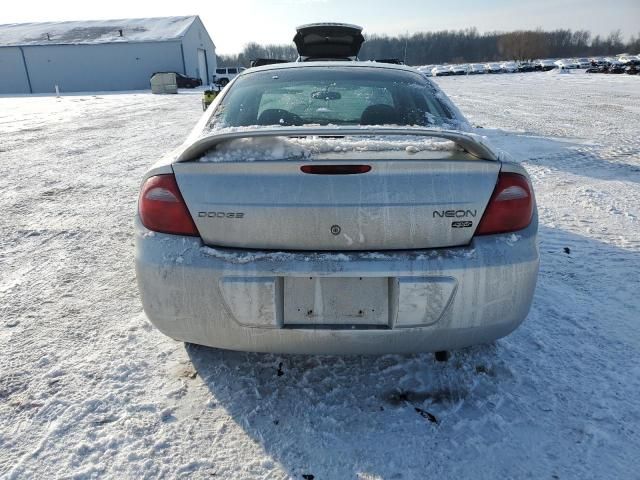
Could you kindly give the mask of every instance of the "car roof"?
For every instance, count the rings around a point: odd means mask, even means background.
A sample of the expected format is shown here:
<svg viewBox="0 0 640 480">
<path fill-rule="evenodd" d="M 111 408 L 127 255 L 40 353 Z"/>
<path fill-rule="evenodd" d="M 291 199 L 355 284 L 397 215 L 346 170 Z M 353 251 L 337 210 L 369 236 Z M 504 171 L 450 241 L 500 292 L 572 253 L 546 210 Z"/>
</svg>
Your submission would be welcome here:
<svg viewBox="0 0 640 480">
<path fill-rule="evenodd" d="M 350 68 L 372 68 L 410 72 L 418 75 L 422 74 L 416 68 L 408 66 L 370 61 L 310 61 L 306 62 L 293 62 L 267 65 L 259 67 L 253 67 L 245 70 L 238 76 L 243 76 L 258 72 L 277 70 L 298 68 L 323 67 Z"/>
</svg>

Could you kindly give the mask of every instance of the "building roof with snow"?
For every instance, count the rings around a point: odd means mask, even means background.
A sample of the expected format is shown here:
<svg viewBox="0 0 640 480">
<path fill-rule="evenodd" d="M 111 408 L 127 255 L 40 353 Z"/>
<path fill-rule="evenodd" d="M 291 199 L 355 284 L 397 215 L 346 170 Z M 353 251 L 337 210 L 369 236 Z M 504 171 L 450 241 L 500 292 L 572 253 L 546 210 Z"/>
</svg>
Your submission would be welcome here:
<svg viewBox="0 0 640 480">
<path fill-rule="evenodd" d="M 56 86 L 61 92 L 137 90 L 148 89 L 150 78 L 154 72 L 176 72 L 200 79 L 205 86 L 213 81 L 217 63 L 215 51 L 215 45 L 200 18 L 195 15 L 191 16 L 87 21 L 72 21 L 12 24 L 0 25 L 0 94 L 50 93 Z"/>
<path fill-rule="evenodd" d="M 45 22 L 0 25 L 0 46 L 56 45 L 77 44 L 96 44 L 130 42 L 151 42 L 180 40 L 198 16 L 177 16 L 175 17 L 162 17 L 152 18 L 81 21 Z"/>
</svg>

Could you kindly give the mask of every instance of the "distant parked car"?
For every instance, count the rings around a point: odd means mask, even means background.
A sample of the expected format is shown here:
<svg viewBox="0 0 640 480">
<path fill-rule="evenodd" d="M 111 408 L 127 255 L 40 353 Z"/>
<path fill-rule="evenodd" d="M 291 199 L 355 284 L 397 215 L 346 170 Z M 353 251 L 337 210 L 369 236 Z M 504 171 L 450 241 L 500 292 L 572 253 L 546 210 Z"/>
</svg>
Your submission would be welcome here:
<svg viewBox="0 0 640 480">
<path fill-rule="evenodd" d="M 630 62 L 631 60 L 635 60 L 635 56 L 628 54 L 622 54 L 617 56 L 617 60 L 622 63 L 626 64 Z"/>
<path fill-rule="evenodd" d="M 498 73 L 502 73 L 502 69 L 500 65 L 496 63 L 487 63 L 486 65 L 485 63 L 485 68 L 488 73 L 494 74 Z"/>
<path fill-rule="evenodd" d="M 607 66 L 605 65 L 594 65 L 587 69 L 586 69 L 585 73 L 590 73 L 588 74 L 597 73 L 608 73 L 607 70 Z"/>
<path fill-rule="evenodd" d="M 214 76 L 213 77 L 213 83 L 222 86 L 226 85 L 241 72 L 246 68 L 237 66 L 239 67 L 231 67 L 217 68 Z"/>
<path fill-rule="evenodd" d="M 432 71 L 432 70 L 434 67 L 434 65 L 427 65 L 423 66 L 417 67 L 417 70 L 423 74 L 424 76 L 429 77 L 433 76 Z"/>
<path fill-rule="evenodd" d="M 589 59 L 585 58 L 577 58 L 576 61 L 581 69 L 586 69 L 591 67 L 591 63 Z"/>
<path fill-rule="evenodd" d="M 404 65 L 403 61 L 397 58 L 382 58 L 380 59 L 375 59 L 374 61 L 379 63 L 383 63 L 399 65 Z"/>
<path fill-rule="evenodd" d="M 198 78 L 191 77 L 177 72 L 155 72 L 152 76 L 158 73 L 174 73 L 176 77 L 176 83 L 178 88 L 194 88 L 198 87 L 202 85 L 202 80 Z"/>
<path fill-rule="evenodd" d="M 528 72 L 532 72 L 535 71 L 535 67 L 532 63 L 526 62 L 522 62 L 518 64 L 518 72 L 524 73 Z"/>
<path fill-rule="evenodd" d="M 514 62 L 503 62 L 500 66 L 502 72 L 507 73 L 514 73 L 518 72 L 518 65 Z"/>
<path fill-rule="evenodd" d="M 462 65 L 453 65 L 450 67 L 450 71 L 452 75 L 466 75 L 468 70 L 468 65 L 464 64 Z"/>
<path fill-rule="evenodd" d="M 536 68 L 538 70 L 545 71 L 549 71 L 554 69 L 558 67 L 557 66 L 553 60 L 547 59 L 542 59 L 544 60 L 539 60 L 537 65 Z"/>
<path fill-rule="evenodd" d="M 625 68 L 627 67 L 623 64 L 619 62 L 613 62 L 608 65 L 606 73 L 615 74 L 620 74 L 625 73 Z"/>
<path fill-rule="evenodd" d="M 557 67 L 568 69 L 576 69 L 580 67 L 579 63 L 574 60 L 570 59 L 561 59 L 554 62 Z"/>
<path fill-rule="evenodd" d="M 589 59 L 590 63 L 590 68 L 592 67 L 605 66 L 607 63 L 603 57 L 593 57 Z"/>
<path fill-rule="evenodd" d="M 479 74 L 485 74 L 486 72 L 485 66 L 482 64 L 470 64 L 467 73 L 468 75 Z"/>
<path fill-rule="evenodd" d="M 176 79 L 178 88 L 195 88 L 201 86 L 203 82 L 200 78 L 196 78 L 188 76 L 178 73 L 176 73 Z"/>
<path fill-rule="evenodd" d="M 637 60 L 633 62 L 629 62 L 628 66 L 626 67 L 625 68 L 625 73 L 631 75 L 635 75 L 639 73 L 640 73 L 640 60 Z"/>
<path fill-rule="evenodd" d="M 637 73 L 638 66 L 640 65 L 640 60 L 635 65 L 632 63 L 628 64 L 624 64 L 620 62 L 616 61 L 614 62 L 607 62 L 603 65 L 594 66 L 586 70 L 586 73 L 595 73 L 616 74 L 620 74 L 627 73 L 632 75 Z"/>
<path fill-rule="evenodd" d="M 432 76 L 450 76 L 451 74 L 450 68 L 451 67 L 447 66 L 437 65 L 439 66 L 435 66 L 432 70 Z"/>
<path fill-rule="evenodd" d="M 256 67 L 260 66 L 276 64 L 282 63 L 286 63 L 289 61 L 287 60 L 282 59 L 264 58 L 257 58 L 250 61 L 250 67 Z"/>
</svg>

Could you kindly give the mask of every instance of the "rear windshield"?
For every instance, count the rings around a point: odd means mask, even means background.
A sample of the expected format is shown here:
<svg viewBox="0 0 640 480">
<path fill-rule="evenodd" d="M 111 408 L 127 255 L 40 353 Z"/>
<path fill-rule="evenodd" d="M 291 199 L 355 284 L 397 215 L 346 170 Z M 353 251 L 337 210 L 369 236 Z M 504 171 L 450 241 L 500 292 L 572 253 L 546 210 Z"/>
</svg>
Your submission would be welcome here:
<svg viewBox="0 0 640 480">
<path fill-rule="evenodd" d="M 216 128 L 261 125 L 365 125 L 442 126 L 456 124 L 455 113 L 438 89 L 427 79 L 418 73 L 386 69 L 359 67 L 342 68 L 336 67 L 311 67 L 305 68 L 277 69 L 249 74 L 238 78 L 224 98 L 214 114 L 209 127 Z"/>
</svg>

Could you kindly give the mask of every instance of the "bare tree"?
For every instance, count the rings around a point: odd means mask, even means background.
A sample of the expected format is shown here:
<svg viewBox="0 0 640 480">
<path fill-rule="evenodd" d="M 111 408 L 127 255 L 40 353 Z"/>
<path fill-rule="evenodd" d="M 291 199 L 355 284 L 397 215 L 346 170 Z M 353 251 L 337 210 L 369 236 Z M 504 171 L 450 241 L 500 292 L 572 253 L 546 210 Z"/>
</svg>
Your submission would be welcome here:
<svg viewBox="0 0 640 480">
<path fill-rule="evenodd" d="M 398 36 L 370 35 L 360 51 L 360 59 L 367 60 L 386 58 L 406 59 L 406 64 L 415 65 L 435 64 L 455 62 L 479 62 L 501 60 L 530 60 L 540 58 L 554 58 L 597 55 L 610 55 L 623 52 L 640 53 L 640 32 L 637 38 L 633 37 L 626 44 L 620 31 L 614 31 L 605 38 L 599 36 L 591 37 L 591 32 L 584 30 L 573 31 L 560 29 L 552 31 L 534 30 L 524 30 L 509 32 L 488 32 L 481 34 L 473 27 L 466 30 L 426 32 Z M 218 56 L 219 66 L 249 66 L 251 60 L 258 58 L 270 58 L 293 60 L 298 56 L 293 44 L 273 45 L 262 45 L 252 42 L 247 44 L 239 54 Z"/>
</svg>

